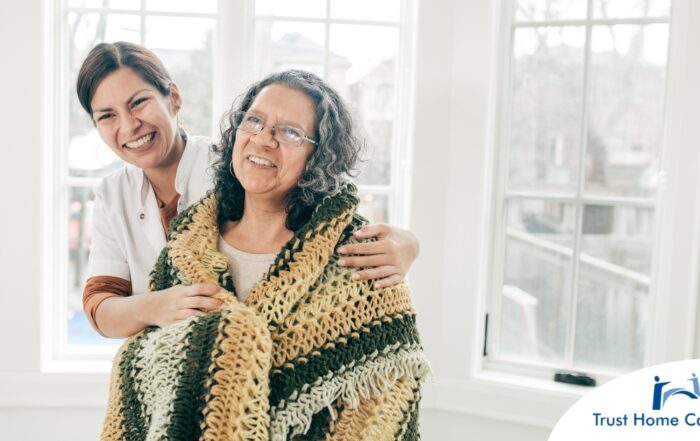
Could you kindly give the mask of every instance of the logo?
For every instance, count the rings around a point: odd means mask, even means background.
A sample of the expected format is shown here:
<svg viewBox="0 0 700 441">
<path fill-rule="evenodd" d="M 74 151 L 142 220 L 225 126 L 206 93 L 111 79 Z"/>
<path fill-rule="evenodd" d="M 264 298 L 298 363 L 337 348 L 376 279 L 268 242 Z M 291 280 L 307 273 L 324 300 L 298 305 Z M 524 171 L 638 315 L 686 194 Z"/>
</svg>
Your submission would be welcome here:
<svg viewBox="0 0 700 441">
<path fill-rule="evenodd" d="M 591 390 L 579 399 L 561 418 L 550 435 L 549 441 L 593 440 L 598 441 L 700 441 L 700 359 L 677 361 L 649 367 L 618 377 Z"/>
<path fill-rule="evenodd" d="M 653 402 L 652 409 L 657 411 L 662 409 L 669 398 L 678 395 L 683 395 L 694 400 L 700 398 L 700 383 L 695 373 L 693 373 L 691 378 L 687 379 L 692 385 L 692 390 L 680 387 L 673 387 L 664 391 L 664 388 L 672 382 L 661 382 L 659 376 L 654 376 L 655 382 L 653 392 Z"/>
</svg>

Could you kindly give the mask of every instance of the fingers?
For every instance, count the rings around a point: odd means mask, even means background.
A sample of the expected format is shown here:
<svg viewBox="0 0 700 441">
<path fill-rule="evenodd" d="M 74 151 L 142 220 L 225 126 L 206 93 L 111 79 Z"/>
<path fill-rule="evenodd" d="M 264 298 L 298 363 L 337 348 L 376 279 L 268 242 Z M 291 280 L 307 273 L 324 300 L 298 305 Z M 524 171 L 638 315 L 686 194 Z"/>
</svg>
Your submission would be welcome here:
<svg viewBox="0 0 700 441">
<path fill-rule="evenodd" d="M 194 284 L 189 286 L 188 293 L 189 295 L 194 296 L 198 295 L 211 296 L 216 294 L 223 289 L 217 285 L 213 284 L 203 283 Z"/>
<path fill-rule="evenodd" d="M 390 276 L 378 280 L 374 282 L 374 288 L 377 289 L 397 285 L 403 281 L 403 276 L 397 273 Z"/>
<path fill-rule="evenodd" d="M 380 279 L 385 278 L 397 273 L 398 271 L 396 267 L 389 265 L 384 265 L 378 267 L 370 268 L 357 271 L 351 275 L 351 278 L 355 280 L 363 280 Z"/>
<path fill-rule="evenodd" d="M 370 242 L 366 242 L 356 243 L 344 245 L 337 250 L 342 254 L 353 254 L 368 255 L 386 253 L 388 252 L 388 241 L 382 241 Z"/>
<path fill-rule="evenodd" d="M 367 238 L 374 237 L 381 238 L 385 237 L 389 230 L 388 225 L 384 224 L 374 224 L 370 225 L 367 225 L 353 233 L 354 236 L 360 238 Z"/>
<path fill-rule="evenodd" d="M 375 267 L 390 264 L 390 260 L 386 254 L 376 254 L 372 255 L 352 256 L 341 257 L 338 262 L 339 266 L 350 267 Z"/>
<path fill-rule="evenodd" d="M 205 296 L 194 296 L 188 298 L 185 304 L 185 308 L 194 309 L 202 311 L 211 311 L 216 309 L 220 307 L 223 302 L 217 299 Z"/>
</svg>

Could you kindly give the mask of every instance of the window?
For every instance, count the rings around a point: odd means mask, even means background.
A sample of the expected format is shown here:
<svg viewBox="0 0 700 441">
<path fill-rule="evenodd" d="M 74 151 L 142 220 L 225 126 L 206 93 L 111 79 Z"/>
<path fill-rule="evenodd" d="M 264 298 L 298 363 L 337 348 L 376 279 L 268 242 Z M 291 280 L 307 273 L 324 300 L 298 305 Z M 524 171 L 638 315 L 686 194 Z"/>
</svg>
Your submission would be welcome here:
<svg viewBox="0 0 700 441">
<path fill-rule="evenodd" d="M 508 73 L 504 76 L 506 95 L 503 100 L 500 164 L 501 179 L 492 267 L 493 279 L 487 347 L 489 363 L 493 366 L 527 368 L 544 373 L 554 369 L 574 369 L 606 375 L 624 373 L 646 365 L 651 300 L 654 294 L 654 240 L 664 115 L 670 0 L 515 0 L 511 32 Z"/>
<path fill-rule="evenodd" d="M 57 54 L 50 103 L 56 110 L 51 130 L 58 149 L 47 148 L 47 154 L 57 170 L 47 184 L 47 192 L 55 196 L 46 213 L 55 233 L 44 247 L 51 256 L 55 292 L 43 293 L 51 324 L 45 328 L 44 358 L 49 361 L 94 359 L 105 360 L 121 341 L 102 338 L 91 329 L 82 310 L 82 294 L 91 236 L 93 189 L 101 178 L 123 166 L 99 137 L 91 121 L 76 99 L 75 84 L 79 67 L 90 49 L 99 42 L 128 41 L 145 45 L 159 56 L 179 86 L 185 103 L 179 117 L 184 128 L 190 133 L 216 135 L 222 108 L 229 108 L 230 102 L 220 102 L 232 86 L 229 78 L 241 78 L 233 96 L 243 93 L 241 89 L 268 72 L 294 67 L 312 71 L 326 78 L 350 103 L 366 133 L 368 141 L 367 160 L 358 177 L 362 195 L 361 213 L 375 222 L 402 223 L 406 156 L 408 106 L 398 98 L 400 91 L 408 90 L 407 76 L 400 74 L 409 61 L 407 1 L 394 0 L 366 10 L 359 18 L 356 14 L 358 3 L 340 0 L 297 2 L 238 0 L 232 2 L 153 0 L 64 0 L 56 10 L 57 39 L 50 51 Z M 238 23 L 242 20 L 253 22 L 256 26 L 236 26 L 232 34 L 225 23 Z M 249 51 L 239 45 L 240 41 L 250 41 L 255 49 Z M 231 64 L 230 57 L 245 61 Z M 242 71 L 239 65 L 250 66 Z"/>
</svg>

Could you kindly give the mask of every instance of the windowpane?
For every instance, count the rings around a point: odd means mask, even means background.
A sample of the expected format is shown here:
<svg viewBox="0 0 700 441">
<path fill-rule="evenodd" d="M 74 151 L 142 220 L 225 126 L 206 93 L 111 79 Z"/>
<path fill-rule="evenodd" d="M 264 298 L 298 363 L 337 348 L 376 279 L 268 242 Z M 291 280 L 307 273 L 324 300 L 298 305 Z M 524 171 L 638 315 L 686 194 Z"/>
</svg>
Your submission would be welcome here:
<svg viewBox="0 0 700 441">
<path fill-rule="evenodd" d="M 296 22 L 281 22 L 259 21 L 256 24 L 256 40 L 254 54 L 254 78 L 261 78 L 268 73 L 295 68 L 309 71 L 323 77 L 323 69 L 325 53 L 325 28 L 323 24 Z"/>
<path fill-rule="evenodd" d="M 70 176 L 81 177 L 92 177 L 101 178 L 117 170 L 123 166 L 123 161 L 115 155 L 109 147 L 103 142 L 95 128 L 91 128 L 83 135 L 77 135 L 72 137 L 68 146 L 68 167 Z M 87 115 L 80 115 L 84 118 L 88 118 Z"/>
<path fill-rule="evenodd" d="M 574 19 L 586 19 L 587 0 L 517 0 L 515 13 L 517 21 L 532 21 L 551 20 Z"/>
<path fill-rule="evenodd" d="M 102 8 L 121 9 L 127 9 L 136 10 L 140 9 L 141 4 L 141 0 L 69 0 L 68 5 L 71 7 Z"/>
<path fill-rule="evenodd" d="M 268 15 L 294 17 L 298 17 L 321 18 L 326 16 L 326 0 L 256 0 L 255 5 L 255 12 L 259 15 Z"/>
<path fill-rule="evenodd" d="M 370 20 L 383 21 L 399 21 L 401 10 L 401 0 L 384 0 L 380 1 L 372 0 L 331 0 L 331 17 L 338 19 Z"/>
<path fill-rule="evenodd" d="M 189 0 L 146 0 L 146 9 L 150 11 L 162 11 L 188 13 L 217 13 L 217 0 L 199 0 L 195 1 Z"/>
<path fill-rule="evenodd" d="M 181 58 L 184 51 L 198 51 L 211 50 L 215 20 L 206 18 L 165 17 L 157 16 L 151 16 L 146 19 L 145 45 L 150 49 L 163 51 L 165 57 L 172 59 Z M 173 55 L 168 55 L 171 51 Z"/>
<path fill-rule="evenodd" d="M 66 318 L 68 331 L 67 336 L 68 344 L 115 344 L 119 341 L 104 339 L 91 328 L 82 308 L 82 291 L 85 283 L 89 248 L 91 241 L 93 213 L 93 202 L 94 196 L 92 187 L 70 187 L 68 193 L 68 252 L 67 293 Z"/>
<path fill-rule="evenodd" d="M 146 46 L 153 50 L 163 62 L 178 86 L 183 98 L 183 105 L 179 116 L 182 128 L 195 135 L 211 135 L 213 124 L 212 120 L 213 78 L 213 43 L 215 20 L 211 19 L 168 17 L 148 17 L 146 23 Z"/>
<path fill-rule="evenodd" d="M 507 230 L 502 292 L 500 353 L 503 357 L 534 361 L 560 362 L 564 357 L 570 310 L 571 257 L 573 244 L 573 231 L 575 212 L 573 205 L 537 200 L 519 200 L 508 202 L 506 212 Z"/>
<path fill-rule="evenodd" d="M 644 26 L 632 25 L 599 26 L 593 27 L 588 118 L 589 122 L 586 169 L 586 191 L 590 193 L 620 196 L 653 197 L 657 184 L 663 121 L 663 115 L 668 27 L 664 23 Z"/>
<path fill-rule="evenodd" d="M 582 252 L 611 264 L 636 272 L 642 275 L 649 275 L 651 268 L 651 251 L 654 213 L 652 208 L 632 208 L 597 205 L 585 205 L 583 214 L 581 248 Z"/>
<path fill-rule="evenodd" d="M 395 93 L 396 69 L 398 54 L 398 29 L 390 27 L 347 25 L 331 25 L 328 80 L 351 105 L 360 117 L 363 128 L 366 132 L 367 148 L 366 156 L 372 159 L 362 164 L 362 171 L 358 178 L 358 183 L 372 185 L 390 185 L 391 167 L 392 135 L 395 111 Z"/>
<path fill-rule="evenodd" d="M 575 366 L 580 367 L 591 367 L 621 371 L 637 370 L 643 366 L 647 324 L 647 288 L 633 281 L 582 265 L 579 281 L 575 350 Z"/>
<path fill-rule="evenodd" d="M 626 18 L 649 17 L 662 17 L 670 15 L 670 6 L 671 0 L 593 0 L 593 10 L 595 18 Z"/>
<path fill-rule="evenodd" d="M 388 206 L 389 202 L 387 195 L 383 195 L 368 193 L 361 193 L 360 198 L 361 200 L 357 212 L 366 218 L 372 223 L 385 223 L 389 222 Z"/>
<path fill-rule="evenodd" d="M 506 219 L 508 228 L 517 232 L 535 236 L 539 239 L 565 246 L 570 247 L 575 221 L 575 211 L 573 205 L 559 202 L 533 199 L 525 199 L 523 200 L 514 200 L 507 203 Z"/>
<path fill-rule="evenodd" d="M 500 355 L 504 358 L 533 361 L 562 362 L 565 355 L 565 348 L 570 306 L 570 297 L 565 294 L 569 291 L 571 276 L 571 259 L 544 249 L 516 238 L 508 238 L 506 244 L 505 271 L 502 291 Z"/>
<path fill-rule="evenodd" d="M 68 36 L 71 48 L 71 64 L 79 66 L 91 48 L 102 42 L 127 41 L 139 44 L 140 36 L 140 19 L 138 15 L 122 14 L 106 14 L 92 13 L 70 12 L 68 16 Z"/>
<path fill-rule="evenodd" d="M 518 28 L 515 33 L 513 71 L 514 69 L 509 161 L 509 188 L 525 190 L 573 192 L 576 188 L 578 169 L 583 89 L 583 63 L 585 32 L 583 27 Z"/>
</svg>

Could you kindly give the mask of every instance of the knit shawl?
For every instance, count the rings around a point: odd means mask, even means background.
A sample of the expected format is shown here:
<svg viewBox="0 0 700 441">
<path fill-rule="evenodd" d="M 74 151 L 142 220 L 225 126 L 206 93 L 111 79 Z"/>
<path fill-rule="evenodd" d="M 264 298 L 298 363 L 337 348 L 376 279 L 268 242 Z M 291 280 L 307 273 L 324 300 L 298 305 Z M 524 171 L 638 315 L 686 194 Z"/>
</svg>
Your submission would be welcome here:
<svg viewBox="0 0 700 441">
<path fill-rule="evenodd" d="M 112 371 L 107 412 L 101 440 L 419 440 L 417 424 L 420 384 L 428 369 L 420 344 L 408 290 L 405 284 L 375 290 L 371 281 L 352 280 L 352 270 L 339 266 L 337 247 L 355 241 L 351 234 L 365 222 L 354 213 L 358 202 L 354 185 L 346 184 L 337 195 L 324 198 L 309 220 L 282 249 L 266 275 L 251 290 L 245 303 L 237 301 L 225 256 L 218 251 L 217 196 L 211 193 L 179 215 L 170 225 L 169 240 L 151 275 L 150 290 L 161 290 L 182 283 L 214 283 L 225 289 L 218 297 L 225 302 L 221 308 L 201 317 L 194 317 L 163 328 L 149 327 L 128 339 L 117 352 Z"/>
</svg>

